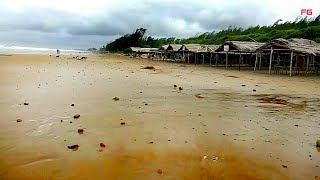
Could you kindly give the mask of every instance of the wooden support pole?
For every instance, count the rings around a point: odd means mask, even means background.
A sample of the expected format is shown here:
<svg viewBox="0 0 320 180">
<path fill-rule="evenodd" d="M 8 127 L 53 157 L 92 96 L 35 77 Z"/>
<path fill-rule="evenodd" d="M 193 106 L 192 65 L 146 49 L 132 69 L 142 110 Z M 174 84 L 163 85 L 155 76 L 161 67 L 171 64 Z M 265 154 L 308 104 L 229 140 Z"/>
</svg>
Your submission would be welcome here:
<svg viewBox="0 0 320 180">
<path fill-rule="evenodd" d="M 219 64 L 218 63 L 219 54 L 218 56 L 218 54 L 215 54 L 215 65 Z"/>
<path fill-rule="evenodd" d="M 183 62 L 185 62 L 185 55 L 183 50 Z"/>
<path fill-rule="evenodd" d="M 262 61 L 262 53 L 260 53 L 259 58 L 259 71 L 261 69 Z"/>
<path fill-rule="evenodd" d="M 293 55 L 293 51 L 291 51 L 291 55 L 290 64 L 290 76 L 292 76 L 292 69 Z"/>
<path fill-rule="evenodd" d="M 226 70 L 228 67 L 228 52 L 226 52 Z"/>
<path fill-rule="evenodd" d="M 212 64 L 212 53 L 210 53 L 210 67 Z"/>
<path fill-rule="evenodd" d="M 312 64 L 314 67 L 315 60 L 315 56 L 313 54 L 312 59 Z"/>
<path fill-rule="evenodd" d="M 239 61 L 239 72 L 240 70 L 241 62 L 242 54 L 240 52 Z"/>
<path fill-rule="evenodd" d="M 189 59 L 190 55 L 188 51 L 188 65 L 190 63 Z"/>
<path fill-rule="evenodd" d="M 272 61 L 273 57 L 273 48 L 271 47 L 270 57 L 269 66 L 269 74 L 271 74 Z"/>
<path fill-rule="evenodd" d="M 256 71 L 256 69 L 258 61 L 258 52 L 256 52 L 256 58 L 255 62 L 254 71 Z"/>
<path fill-rule="evenodd" d="M 310 56 L 308 54 L 307 59 L 306 70 L 306 74 L 307 74 L 309 66 Z"/>
<path fill-rule="evenodd" d="M 202 64 L 206 63 L 205 62 L 205 56 L 206 55 L 202 54 L 203 58 Z"/>
</svg>

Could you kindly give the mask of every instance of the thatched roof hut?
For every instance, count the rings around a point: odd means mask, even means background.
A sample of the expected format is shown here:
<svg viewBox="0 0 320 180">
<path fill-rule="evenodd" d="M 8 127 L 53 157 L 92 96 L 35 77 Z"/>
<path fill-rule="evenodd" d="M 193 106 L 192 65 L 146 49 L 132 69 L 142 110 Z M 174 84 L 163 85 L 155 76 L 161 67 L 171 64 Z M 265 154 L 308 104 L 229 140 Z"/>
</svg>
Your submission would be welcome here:
<svg viewBox="0 0 320 180">
<path fill-rule="evenodd" d="M 305 71 L 306 74 L 311 71 L 316 72 L 318 71 L 315 66 L 320 57 L 320 45 L 313 41 L 312 40 L 295 38 L 289 39 L 278 38 L 271 41 L 262 46 L 257 49 L 257 53 L 265 51 L 265 52 L 270 53 L 269 64 L 269 74 L 271 73 L 272 67 L 279 73 L 283 71 L 287 71 L 289 65 L 289 73 L 291 77 L 292 73 L 298 73 Z M 277 53 L 277 60 L 274 64 L 274 57 L 273 53 Z"/>
<path fill-rule="evenodd" d="M 222 51 L 227 52 L 225 51 L 232 52 L 236 52 L 251 53 L 255 53 L 256 49 L 257 49 L 265 44 L 265 43 L 254 42 L 242 41 L 227 41 L 223 44 L 218 48 L 217 48 L 216 52 L 220 52 Z"/>
<path fill-rule="evenodd" d="M 286 39 L 279 38 L 272 41 L 271 42 L 264 45 L 257 49 L 257 51 L 270 51 L 272 47 L 275 51 L 280 50 L 283 52 L 285 51 L 303 54 L 307 54 L 316 56 L 320 56 L 320 44 L 318 44 L 315 42 L 311 40 L 306 39 L 302 39 L 294 38 L 286 40 Z"/>
</svg>

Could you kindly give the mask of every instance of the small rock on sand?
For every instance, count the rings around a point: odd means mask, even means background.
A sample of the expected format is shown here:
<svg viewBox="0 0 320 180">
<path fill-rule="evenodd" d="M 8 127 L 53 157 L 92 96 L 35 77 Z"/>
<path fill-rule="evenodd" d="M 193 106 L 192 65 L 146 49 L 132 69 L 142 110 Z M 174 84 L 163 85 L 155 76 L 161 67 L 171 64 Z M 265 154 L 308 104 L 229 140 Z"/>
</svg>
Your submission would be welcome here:
<svg viewBox="0 0 320 180">
<path fill-rule="evenodd" d="M 119 124 L 124 125 L 125 125 L 125 122 L 122 122 Z"/>
<path fill-rule="evenodd" d="M 242 84 L 242 86 L 247 86 L 244 84 Z"/>
<path fill-rule="evenodd" d="M 146 66 L 142 68 L 140 69 L 156 69 L 152 66 Z"/>
<path fill-rule="evenodd" d="M 80 145 L 75 144 L 77 145 L 72 145 L 68 146 L 68 149 L 70 149 L 74 151 L 78 150 L 79 146 Z"/>
<path fill-rule="evenodd" d="M 100 147 L 103 148 L 107 147 L 106 146 L 104 143 L 100 143 Z"/>
<path fill-rule="evenodd" d="M 282 165 L 283 168 L 287 168 L 287 165 Z"/>
<path fill-rule="evenodd" d="M 174 85 L 175 89 L 177 86 L 178 85 Z"/>
<path fill-rule="evenodd" d="M 116 96 L 116 97 L 113 98 L 114 101 L 119 101 L 120 99 L 120 98 Z"/>
<path fill-rule="evenodd" d="M 162 174 L 163 173 L 161 169 L 158 169 L 157 173 L 160 174 Z"/>
<path fill-rule="evenodd" d="M 253 89 L 253 92 L 256 92 L 256 89 Z"/>
<path fill-rule="evenodd" d="M 25 102 L 24 105 L 29 105 L 29 103 Z"/>
<path fill-rule="evenodd" d="M 74 117 L 76 119 L 80 117 L 80 114 L 75 114 Z"/>
<path fill-rule="evenodd" d="M 83 134 L 84 130 L 83 128 L 79 128 L 78 131 L 79 134 Z"/>
<path fill-rule="evenodd" d="M 179 90 L 183 90 L 183 88 L 181 87 L 179 87 Z"/>
<path fill-rule="evenodd" d="M 200 98 L 198 99 L 205 98 L 199 94 L 196 94 L 195 97 Z"/>
<path fill-rule="evenodd" d="M 15 121 L 19 122 L 22 122 L 22 119 L 19 118 Z"/>
<path fill-rule="evenodd" d="M 74 104 L 71 104 L 71 106 L 74 106 Z"/>
</svg>

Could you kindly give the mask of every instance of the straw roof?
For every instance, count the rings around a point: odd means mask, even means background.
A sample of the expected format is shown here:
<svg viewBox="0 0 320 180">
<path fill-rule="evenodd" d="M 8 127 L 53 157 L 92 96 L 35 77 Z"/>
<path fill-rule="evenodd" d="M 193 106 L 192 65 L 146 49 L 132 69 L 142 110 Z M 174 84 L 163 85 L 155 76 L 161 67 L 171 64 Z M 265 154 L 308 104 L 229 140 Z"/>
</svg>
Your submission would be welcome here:
<svg viewBox="0 0 320 180">
<path fill-rule="evenodd" d="M 179 50 L 180 51 L 186 51 L 193 52 L 197 52 L 198 50 L 201 46 L 200 44 L 183 44 Z"/>
<path fill-rule="evenodd" d="M 201 46 L 198 50 L 198 52 L 214 52 L 222 45 L 205 45 Z"/>
<path fill-rule="evenodd" d="M 305 39 L 292 38 L 287 40 L 282 38 L 278 38 L 270 42 L 259 48 L 258 50 L 268 49 L 272 47 L 273 46 L 275 46 L 287 49 L 294 52 L 306 54 L 310 54 L 318 56 L 320 55 L 320 44 L 318 44 L 315 42 L 311 40 Z"/>
<path fill-rule="evenodd" d="M 292 38 L 288 40 L 294 43 L 307 45 L 311 45 L 318 46 L 319 44 L 312 40 L 299 38 Z"/>
<path fill-rule="evenodd" d="M 160 47 L 159 50 L 166 50 L 167 49 L 169 45 L 164 45 Z"/>
<path fill-rule="evenodd" d="M 185 44 L 178 50 L 181 51 L 186 51 L 198 53 L 213 52 L 219 47 L 221 46 L 219 45 L 208 45 L 192 44 Z"/>
<path fill-rule="evenodd" d="M 215 52 L 221 45 L 207 45 L 208 50 L 211 52 Z"/>
<path fill-rule="evenodd" d="M 140 50 L 142 48 L 140 47 L 130 47 L 130 49 L 134 52 L 136 52 Z"/>
<path fill-rule="evenodd" d="M 202 53 L 213 52 L 211 48 L 210 49 L 208 45 L 203 45 L 199 47 L 197 51 L 197 53 Z"/>
<path fill-rule="evenodd" d="M 166 48 L 167 52 L 169 50 L 177 51 L 183 46 L 180 44 L 169 44 L 167 50 Z"/>
<path fill-rule="evenodd" d="M 159 49 L 157 48 L 146 48 L 134 47 L 130 47 L 133 52 L 140 52 L 147 53 L 151 52 L 156 51 Z"/>
<path fill-rule="evenodd" d="M 219 47 L 216 51 L 223 51 L 224 47 L 224 45 L 228 45 L 231 46 L 237 50 L 234 51 L 246 52 L 254 52 L 260 47 L 266 43 L 251 42 L 247 41 L 227 41 Z M 235 50 L 231 50 L 233 51 Z"/>
</svg>

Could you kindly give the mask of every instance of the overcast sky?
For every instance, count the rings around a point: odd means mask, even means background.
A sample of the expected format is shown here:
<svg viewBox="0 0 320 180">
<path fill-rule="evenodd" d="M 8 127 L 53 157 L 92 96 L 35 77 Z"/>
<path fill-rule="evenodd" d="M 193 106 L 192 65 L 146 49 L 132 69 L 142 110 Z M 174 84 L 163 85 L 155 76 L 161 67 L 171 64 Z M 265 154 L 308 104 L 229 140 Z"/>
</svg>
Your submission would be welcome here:
<svg viewBox="0 0 320 180">
<path fill-rule="evenodd" d="M 278 19 L 294 21 L 299 16 L 302 8 L 309 8 L 313 9 L 313 16 L 320 15 L 320 0 L 152 0 L 43 0 L 0 0 L 0 44 L 7 45 L 15 45 L 37 47 L 62 48 L 79 48 L 100 47 L 110 41 L 120 36 L 131 32 L 137 28 L 142 27 L 147 28 L 147 34 L 156 37 L 176 37 L 181 38 L 193 36 L 199 32 L 216 31 L 226 28 L 231 25 L 244 28 L 253 25 L 269 25 L 274 23 Z"/>
</svg>

